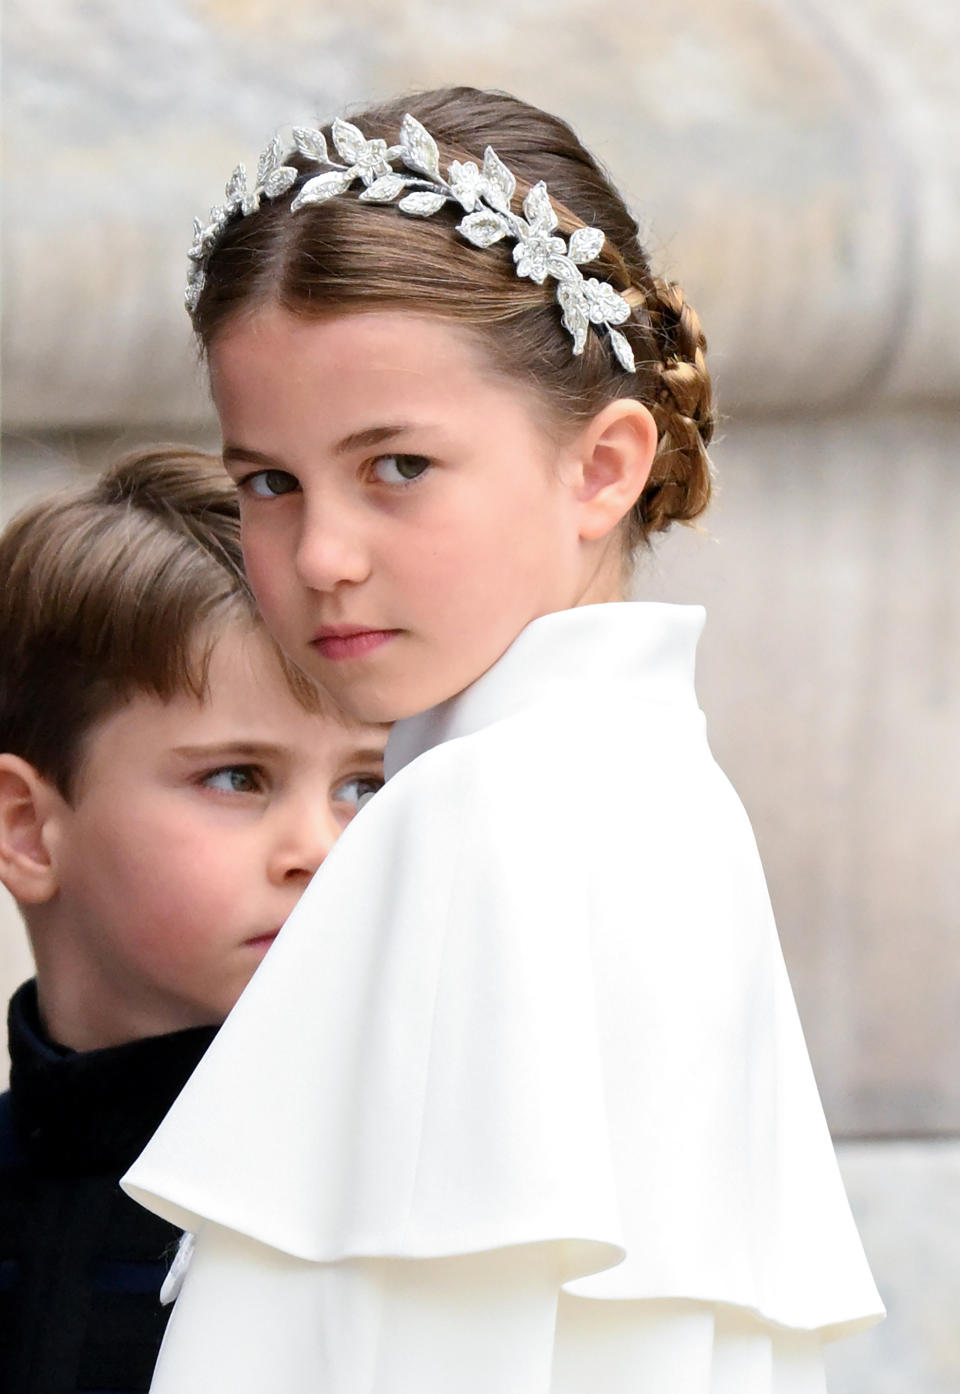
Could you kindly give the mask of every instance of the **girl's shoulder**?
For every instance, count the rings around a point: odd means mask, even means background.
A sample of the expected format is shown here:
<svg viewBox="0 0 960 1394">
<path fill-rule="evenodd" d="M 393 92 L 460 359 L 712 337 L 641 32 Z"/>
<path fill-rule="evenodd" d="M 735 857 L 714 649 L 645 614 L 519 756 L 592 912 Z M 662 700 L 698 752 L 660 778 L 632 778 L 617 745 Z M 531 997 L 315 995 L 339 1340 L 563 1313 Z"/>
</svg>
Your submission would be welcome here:
<svg viewBox="0 0 960 1394">
<path fill-rule="evenodd" d="M 412 866 L 428 848 L 432 861 L 457 862 L 466 876 L 471 865 L 487 877 L 494 867 L 556 875 L 560 863 L 577 849 L 571 868 L 582 881 L 608 868 L 611 856 L 632 865 L 673 866 L 676 847 L 712 862 L 717 848 L 738 850 L 739 858 L 752 863 L 757 856 L 753 834 L 739 799 L 711 755 L 700 710 L 612 703 L 601 711 L 591 702 L 566 701 L 533 706 L 428 749 L 395 773 L 348 830 L 332 857 L 355 836 Z"/>
<path fill-rule="evenodd" d="M 707 743 L 705 721 L 699 707 L 639 701 L 629 693 L 605 692 L 587 685 L 530 705 L 471 732 L 448 739 L 423 752 L 394 775 L 385 786 L 400 797 L 410 797 L 423 790 L 454 786 L 461 794 L 486 787 L 503 777 L 505 771 L 532 771 L 549 784 L 556 782 L 568 790 L 572 779 L 591 779 L 597 770 L 620 770 L 626 778 L 646 772 L 707 775 L 719 773 Z"/>
</svg>

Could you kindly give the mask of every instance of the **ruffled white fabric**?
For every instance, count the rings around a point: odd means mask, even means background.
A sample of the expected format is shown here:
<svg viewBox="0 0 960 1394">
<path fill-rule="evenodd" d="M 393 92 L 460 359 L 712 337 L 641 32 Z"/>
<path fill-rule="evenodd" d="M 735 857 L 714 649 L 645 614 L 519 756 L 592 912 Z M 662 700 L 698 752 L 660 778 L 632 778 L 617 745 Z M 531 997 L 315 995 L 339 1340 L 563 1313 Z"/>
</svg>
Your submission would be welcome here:
<svg viewBox="0 0 960 1394">
<path fill-rule="evenodd" d="M 199 1237 L 156 1372 L 154 1394 L 308 1394 L 655 1394 L 820 1394 L 820 1342 L 876 1321 L 883 1312 L 847 1206 L 793 1003 L 752 834 L 739 801 L 711 758 L 693 690 L 693 655 L 703 616 L 697 607 L 625 604 L 587 607 L 535 620 L 494 668 L 457 699 L 394 728 L 387 753 L 391 780 L 337 844 L 198 1070 L 124 1184 L 132 1196 Z"/>
</svg>

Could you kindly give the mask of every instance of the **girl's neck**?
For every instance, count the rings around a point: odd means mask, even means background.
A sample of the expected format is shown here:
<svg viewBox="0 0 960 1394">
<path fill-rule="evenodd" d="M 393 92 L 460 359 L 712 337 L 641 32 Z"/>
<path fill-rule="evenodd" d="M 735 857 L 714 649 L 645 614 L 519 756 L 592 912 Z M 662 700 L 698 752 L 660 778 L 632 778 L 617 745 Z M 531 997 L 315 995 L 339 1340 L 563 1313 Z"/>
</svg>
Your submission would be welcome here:
<svg viewBox="0 0 960 1394">
<path fill-rule="evenodd" d="M 600 556 L 596 565 L 588 574 L 582 588 L 569 608 L 575 608 L 586 605 L 624 601 L 627 597 L 627 590 L 624 563 L 619 550 L 607 547 Z"/>
</svg>

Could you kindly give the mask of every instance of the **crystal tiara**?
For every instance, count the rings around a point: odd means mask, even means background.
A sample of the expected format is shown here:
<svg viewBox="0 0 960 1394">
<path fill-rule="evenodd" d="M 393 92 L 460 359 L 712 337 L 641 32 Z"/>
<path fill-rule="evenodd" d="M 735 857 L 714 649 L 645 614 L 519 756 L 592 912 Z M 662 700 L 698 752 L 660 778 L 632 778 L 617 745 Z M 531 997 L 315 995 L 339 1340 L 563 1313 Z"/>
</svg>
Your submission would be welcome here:
<svg viewBox="0 0 960 1394">
<path fill-rule="evenodd" d="M 386 204 L 398 199 L 397 206 L 407 216 L 429 217 L 450 202 L 465 212 L 456 229 L 472 245 L 484 249 L 506 238 L 512 239 L 515 273 L 540 285 L 549 277 L 554 280 L 564 327 L 573 339 L 573 355 L 582 355 L 589 327 L 605 331 L 618 362 L 628 373 L 636 370 L 629 340 L 615 326 L 625 323 L 632 312 L 628 302 L 606 281 L 584 276 L 579 267 L 597 259 L 606 236 L 598 227 L 578 227 L 567 240 L 555 234 L 559 221 L 543 181 L 533 186 L 524 198 L 522 217 L 510 209 L 517 179 L 489 145 L 485 150 L 482 167 L 471 161 L 453 161 L 442 177 L 436 141 L 419 121 L 407 113 L 403 119 L 397 145 L 388 147 L 383 139 L 366 139 L 357 126 L 339 118 L 332 123 L 332 141 L 342 164 L 330 158 L 323 132 L 299 126 L 292 131 L 295 152 L 326 169 L 305 182 L 290 204 L 291 212 L 328 201 L 361 182 L 359 201 Z M 263 198 L 276 199 L 291 188 L 302 172 L 283 162 L 287 156 L 280 138 L 275 136 L 259 160 L 254 189 L 248 189 L 245 166 L 238 164 L 226 186 L 224 202 L 213 207 L 206 223 L 195 218 L 185 299 L 189 311 L 194 312 L 205 282 L 207 261 L 226 226 L 238 214 L 245 216 L 257 211 Z M 393 167 L 398 160 L 404 172 Z"/>
</svg>

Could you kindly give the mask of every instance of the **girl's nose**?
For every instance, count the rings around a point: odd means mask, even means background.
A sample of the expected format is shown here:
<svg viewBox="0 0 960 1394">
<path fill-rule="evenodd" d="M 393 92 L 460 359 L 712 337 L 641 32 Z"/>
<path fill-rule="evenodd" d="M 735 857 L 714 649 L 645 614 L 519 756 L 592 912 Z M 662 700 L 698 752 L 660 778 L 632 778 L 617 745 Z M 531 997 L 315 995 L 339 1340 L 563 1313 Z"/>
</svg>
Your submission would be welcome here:
<svg viewBox="0 0 960 1394">
<path fill-rule="evenodd" d="M 311 589 L 329 591 L 344 583 L 358 583 L 366 579 L 370 570 L 368 554 L 357 522 L 348 511 L 336 512 L 329 508 L 305 516 L 295 558 L 297 573 L 302 583 Z"/>
</svg>

